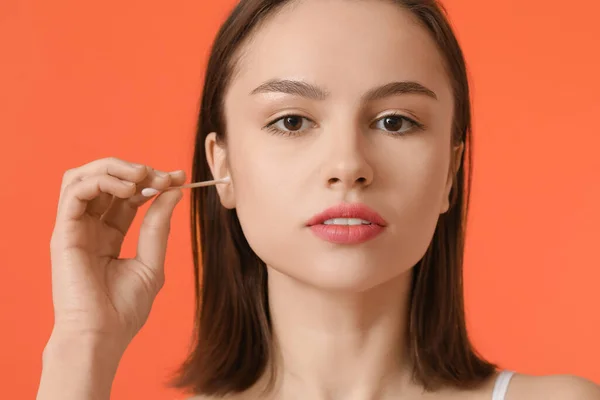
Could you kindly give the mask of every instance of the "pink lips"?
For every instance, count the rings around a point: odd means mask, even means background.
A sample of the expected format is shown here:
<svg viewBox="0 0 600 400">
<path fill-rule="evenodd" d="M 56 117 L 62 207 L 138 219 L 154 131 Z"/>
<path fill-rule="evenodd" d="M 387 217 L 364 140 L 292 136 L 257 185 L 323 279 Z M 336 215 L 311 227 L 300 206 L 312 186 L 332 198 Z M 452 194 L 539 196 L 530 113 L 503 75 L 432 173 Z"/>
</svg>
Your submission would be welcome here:
<svg viewBox="0 0 600 400">
<path fill-rule="evenodd" d="M 342 204 L 329 208 L 310 219 L 306 224 L 316 236 L 326 241 L 338 244 L 357 244 L 365 242 L 374 238 L 382 232 L 387 224 L 385 220 L 376 212 L 363 204 L 357 203 L 342 203 Z M 362 219 L 371 223 L 368 225 L 325 225 L 324 222 L 336 218 L 351 218 Z"/>
</svg>

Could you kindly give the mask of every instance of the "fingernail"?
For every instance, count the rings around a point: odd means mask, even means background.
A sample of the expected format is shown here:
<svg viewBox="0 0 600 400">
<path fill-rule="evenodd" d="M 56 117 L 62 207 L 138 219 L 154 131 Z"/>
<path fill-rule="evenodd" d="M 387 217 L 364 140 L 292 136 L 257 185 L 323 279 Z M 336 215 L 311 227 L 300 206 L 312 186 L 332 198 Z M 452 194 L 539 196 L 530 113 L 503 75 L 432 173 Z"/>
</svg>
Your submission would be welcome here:
<svg viewBox="0 0 600 400">
<path fill-rule="evenodd" d="M 169 172 L 170 175 L 175 175 L 182 174 L 185 172 L 182 170 L 177 170 L 175 171 Z"/>
<path fill-rule="evenodd" d="M 163 177 L 167 177 L 168 175 L 168 173 L 161 171 L 155 170 L 155 172 L 158 176 Z"/>
<path fill-rule="evenodd" d="M 140 168 L 145 168 L 145 165 L 135 163 L 131 163 L 131 165 L 135 168 L 142 169 Z"/>
<path fill-rule="evenodd" d="M 146 188 L 141 191 L 141 194 L 146 197 L 151 197 L 159 193 L 159 190 L 157 190 L 153 188 Z"/>
</svg>

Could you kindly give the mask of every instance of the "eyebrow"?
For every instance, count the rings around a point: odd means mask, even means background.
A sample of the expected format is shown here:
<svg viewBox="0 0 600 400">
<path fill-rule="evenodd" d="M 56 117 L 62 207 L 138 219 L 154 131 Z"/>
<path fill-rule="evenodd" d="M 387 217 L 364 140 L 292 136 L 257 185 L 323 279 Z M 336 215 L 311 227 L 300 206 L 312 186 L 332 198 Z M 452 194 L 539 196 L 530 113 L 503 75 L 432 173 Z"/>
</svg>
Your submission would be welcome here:
<svg viewBox="0 0 600 400">
<path fill-rule="evenodd" d="M 330 95 L 327 91 L 315 85 L 302 81 L 273 79 L 262 84 L 253 90 L 250 94 L 253 95 L 261 93 L 282 93 L 299 96 L 315 100 L 324 100 Z M 407 94 L 418 94 L 437 99 L 437 95 L 431 90 L 417 82 L 411 81 L 401 81 L 388 83 L 370 90 L 362 96 L 362 103 L 366 102 L 378 100 L 391 96 Z"/>
</svg>

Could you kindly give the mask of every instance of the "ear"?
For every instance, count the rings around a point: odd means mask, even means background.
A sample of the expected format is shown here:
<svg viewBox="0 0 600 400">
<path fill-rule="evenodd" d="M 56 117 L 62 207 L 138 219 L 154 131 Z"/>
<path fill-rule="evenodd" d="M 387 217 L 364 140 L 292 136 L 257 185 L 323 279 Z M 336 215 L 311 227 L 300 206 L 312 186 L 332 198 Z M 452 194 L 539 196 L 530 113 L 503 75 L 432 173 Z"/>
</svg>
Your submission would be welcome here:
<svg viewBox="0 0 600 400">
<path fill-rule="evenodd" d="M 235 196 L 233 182 L 233 177 L 231 177 L 227 155 L 227 151 L 223 143 L 218 143 L 216 132 L 212 132 L 207 135 L 205 142 L 205 151 L 208 164 L 214 179 L 221 179 L 229 176 L 231 179 L 229 183 L 225 184 L 219 184 L 215 185 L 222 205 L 227 209 L 231 209 L 235 208 Z"/>
<path fill-rule="evenodd" d="M 464 150 L 464 142 L 461 142 L 459 146 L 454 146 L 452 152 L 452 157 L 449 171 L 445 189 L 444 194 L 442 205 L 440 212 L 441 214 L 445 213 L 449 210 L 450 206 L 450 193 L 454 182 L 456 178 L 456 175 L 461 164 Z"/>
</svg>

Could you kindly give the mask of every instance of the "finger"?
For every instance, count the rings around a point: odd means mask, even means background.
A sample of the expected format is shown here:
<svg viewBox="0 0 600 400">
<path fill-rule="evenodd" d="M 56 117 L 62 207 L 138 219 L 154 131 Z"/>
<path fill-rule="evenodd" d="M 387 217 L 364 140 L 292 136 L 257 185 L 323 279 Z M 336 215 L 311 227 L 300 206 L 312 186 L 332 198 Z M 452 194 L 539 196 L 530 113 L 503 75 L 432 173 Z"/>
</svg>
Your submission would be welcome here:
<svg viewBox="0 0 600 400">
<path fill-rule="evenodd" d="M 60 208 L 60 204 L 62 200 L 63 194 L 66 187 L 80 180 L 86 179 L 91 176 L 104 175 L 109 175 L 129 182 L 138 183 L 145 179 L 149 172 L 149 170 L 146 166 L 127 162 L 117 158 L 112 157 L 93 161 L 80 167 L 68 170 L 63 176 L 61 187 L 58 207 Z"/>
<path fill-rule="evenodd" d="M 170 180 L 170 184 L 155 181 L 150 183 L 146 187 L 144 182 L 138 184 L 137 194 L 127 199 L 115 199 L 110 207 L 102 217 L 102 220 L 108 225 L 117 229 L 125 235 L 129 229 L 136 215 L 138 208 L 150 200 L 151 198 L 144 196 L 140 194 L 142 188 L 147 187 L 152 187 L 161 190 L 170 186 L 175 186 L 182 185 L 185 181 L 185 172 L 181 171 L 176 171 L 168 174 L 171 176 Z"/>
<path fill-rule="evenodd" d="M 141 166 L 145 171 L 145 173 L 138 175 L 132 175 L 136 183 L 138 183 L 137 187 L 140 191 L 148 185 L 155 185 L 159 187 L 168 186 L 169 184 L 169 178 L 167 173 L 155 170 L 150 167 L 145 166 Z M 92 215 L 100 217 L 107 212 L 115 201 L 120 201 L 120 200 L 106 194 L 103 194 L 88 204 L 88 212 Z M 106 170 L 109 175 L 118 177 L 124 180 L 123 176 L 131 176 L 130 172 L 127 169 L 127 163 L 117 159 L 116 162 L 117 167 L 112 167 L 109 165 Z M 134 164 L 131 165 L 135 168 L 139 168 Z M 101 168 L 98 172 L 104 173 Z"/>
<path fill-rule="evenodd" d="M 79 167 L 68 170 L 63 176 L 61 191 L 76 180 L 83 179 L 90 176 L 106 174 L 131 182 L 137 183 L 144 179 L 148 173 L 149 169 L 143 165 L 132 163 L 113 157 L 98 159 Z"/>
<path fill-rule="evenodd" d="M 151 205 L 143 220 L 138 241 L 136 259 L 146 266 L 160 279 L 164 279 L 164 264 L 167 246 L 168 237 L 170 232 L 171 218 L 175 207 L 179 202 L 183 195 L 180 189 L 165 191 L 157 197 Z"/>
<path fill-rule="evenodd" d="M 124 181 L 109 175 L 101 175 L 78 181 L 67 186 L 64 191 L 60 207 L 57 216 L 58 220 L 76 220 L 80 218 L 85 214 L 88 204 L 103 193 L 107 193 L 118 198 L 127 198 L 132 196 L 136 192 L 136 187 L 134 183 Z"/>
<path fill-rule="evenodd" d="M 116 198 L 112 195 L 108 193 L 101 193 L 97 198 L 93 200 L 88 203 L 87 210 L 88 214 L 92 215 L 99 218 L 109 209 L 112 203 Z"/>
<path fill-rule="evenodd" d="M 173 181 L 174 179 L 178 180 L 185 179 L 185 173 L 182 171 L 176 171 L 169 173 L 162 171 L 153 169 L 149 167 L 150 171 L 146 179 L 139 183 L 136 194 L 137 195 L 127 200 L 138 207 L 148 202 L 149 198 L 140 194 L 144 188 L 153 188 L 161 191 L 165 190 L 171 186 L 173 186 Z"/>
<path fill-rule="evenodd" d="M 170 177 L 168 173 L 156 170 L 150 167 L 145 166 L 146 171 L 145 176 L 141 181 L 136 181 L 139 194 L 143 188 L 150 186 L 163 187 L 168 187 L 170 183 Z M 88 212 L 100 216 L 107 212 L 111 206 L 116 201 L 112 197 L 108 199 L 100 195 L 98 198 L 94 199 L 88 207 Z M 137 202 L 134 200 L 140 196 L 134 196 L 128 199 L 133 199 L 133 202 Z M 121 176 L 116 176 L 122 179 Z"/>
</svg>

